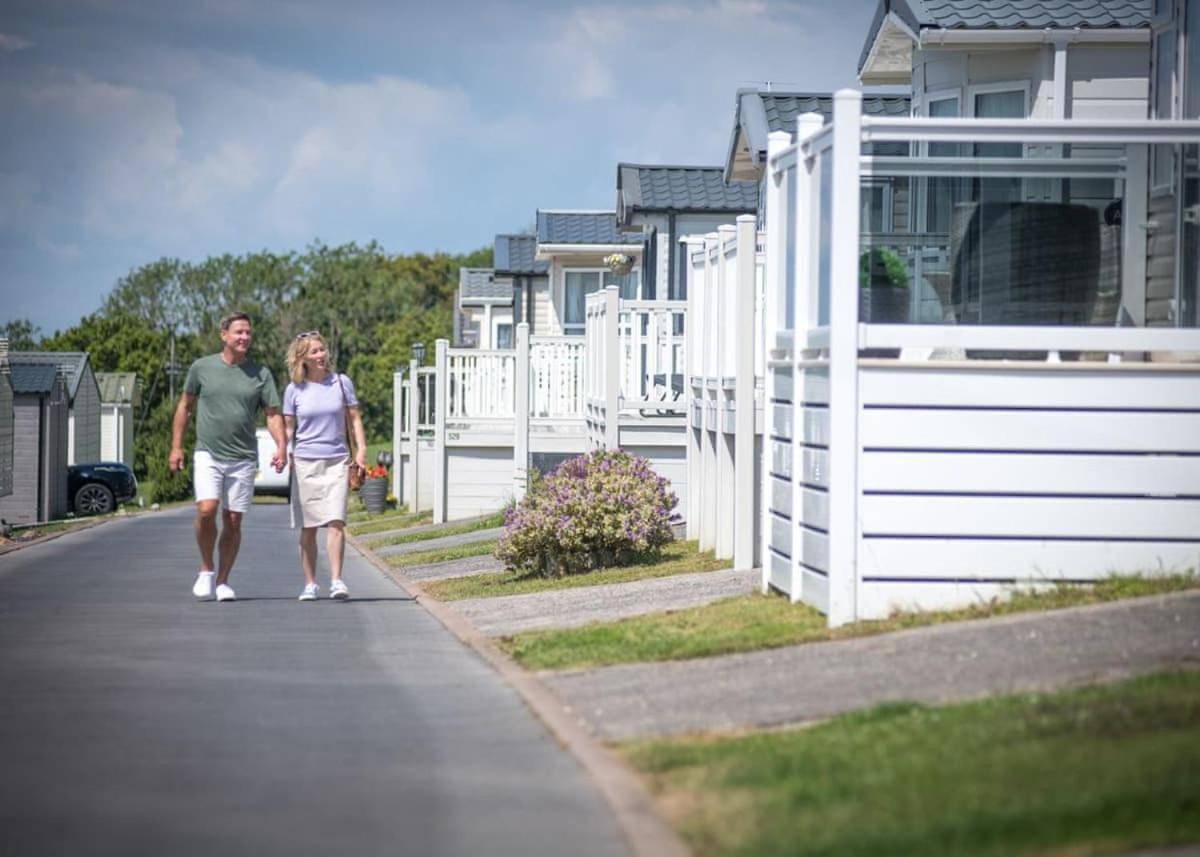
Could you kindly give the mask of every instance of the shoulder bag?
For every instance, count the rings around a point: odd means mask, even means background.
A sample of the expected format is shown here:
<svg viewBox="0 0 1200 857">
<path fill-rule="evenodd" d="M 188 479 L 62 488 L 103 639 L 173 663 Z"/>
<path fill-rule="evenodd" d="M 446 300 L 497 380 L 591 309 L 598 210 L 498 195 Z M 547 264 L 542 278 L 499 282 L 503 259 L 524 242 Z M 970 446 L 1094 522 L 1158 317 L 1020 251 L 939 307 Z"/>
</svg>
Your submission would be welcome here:
<svg viewBox="0 0 1200 857">
<path fill-rule="evenodd" d="M 350 490 L 355 491 L 360 490 L 365 480 L 365 472 L 357 463 L 357 447 L 348 405 L 341 379 L 341 374 L 337 373 L 336 378 L 343 400 L 343 410 L 346 438 L 351 460 L 348 470 L 348 481 Z"/>
</svg>

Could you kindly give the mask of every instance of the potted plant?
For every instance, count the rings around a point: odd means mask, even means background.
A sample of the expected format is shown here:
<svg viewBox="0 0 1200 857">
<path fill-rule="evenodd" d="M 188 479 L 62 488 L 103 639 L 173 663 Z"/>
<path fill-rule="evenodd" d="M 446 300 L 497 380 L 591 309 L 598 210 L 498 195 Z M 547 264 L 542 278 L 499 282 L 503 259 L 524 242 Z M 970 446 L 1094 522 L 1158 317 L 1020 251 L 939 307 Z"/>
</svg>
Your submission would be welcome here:
<svg viewBox="0 0 1200 857">
<path fill-rule="evenodd" d="M 878 323 L 903 323 L 909 320 L 910 297 L 908 268 L 904 260 L 894 251 L 883 248 L 873 248 L 860 255 L 860 320 Z"/>
<path fill-rule="evenodd" d="M 388 469 L 381 464 L 368 468 L 365 481 L 359 491 L 359 495 L 368 513 L 376 514 L 384 512 L 387 506 L 388 486 Z"/>
</svg>

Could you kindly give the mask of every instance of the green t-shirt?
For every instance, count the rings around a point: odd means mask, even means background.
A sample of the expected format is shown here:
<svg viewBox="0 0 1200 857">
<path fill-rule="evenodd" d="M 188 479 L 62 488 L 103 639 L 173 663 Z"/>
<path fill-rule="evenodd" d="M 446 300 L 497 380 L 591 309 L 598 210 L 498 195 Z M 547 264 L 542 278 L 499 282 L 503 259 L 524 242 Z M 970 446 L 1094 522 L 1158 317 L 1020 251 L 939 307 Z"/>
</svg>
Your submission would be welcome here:
<svg viewBox="0 0 1200 857">
<path fill-rule="evenodd" d="M 238 365 L 226 364 L 219 353 L 198 359 L 189 368 L 184 387 L 186 393 L 197 396 L 197 449 L 208 451 L 215 459 L 231 461 L 257 460 L 256 420 L 259 407 L 280 408 L 280 400 L 271 370 L 248 358 Z"/>
</svg>

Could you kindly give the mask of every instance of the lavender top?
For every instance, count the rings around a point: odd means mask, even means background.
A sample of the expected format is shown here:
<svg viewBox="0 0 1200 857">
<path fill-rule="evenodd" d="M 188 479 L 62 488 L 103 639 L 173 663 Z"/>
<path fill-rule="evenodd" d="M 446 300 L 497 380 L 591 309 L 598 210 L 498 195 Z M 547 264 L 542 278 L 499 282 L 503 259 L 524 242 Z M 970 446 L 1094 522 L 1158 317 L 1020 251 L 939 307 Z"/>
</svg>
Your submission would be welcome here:
<svg viewBox="0 0 1200 857">
<path fill-rule="evenodd" d="M 320 459 L 346 457 L 349 453 L 345 431 L 344 405 L 358 406 L 354 385 L 347 376 L 329 374 L 322 382 L 289 383 L 283 398 L 283 415 L 295 417 L 293 455 L 303 459 Z"/>
</svg>

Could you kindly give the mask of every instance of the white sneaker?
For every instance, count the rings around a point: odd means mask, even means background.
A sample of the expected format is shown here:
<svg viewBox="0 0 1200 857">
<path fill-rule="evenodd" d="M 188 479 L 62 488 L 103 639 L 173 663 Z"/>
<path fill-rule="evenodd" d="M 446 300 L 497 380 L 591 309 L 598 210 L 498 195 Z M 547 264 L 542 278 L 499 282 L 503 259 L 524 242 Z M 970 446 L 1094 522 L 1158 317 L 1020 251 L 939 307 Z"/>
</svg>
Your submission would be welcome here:
<svg viewBox="0 0 1200 857">
<path fill-rule="evenodd" d="M 330 598 L 338 600 L 347 600 L 349 597 L 349 592 L 345 583 L 341 580 L 333 580 L 330 586 Z"/>
<path fill-rule="evenodd" d="M 221 584 L 216 586 L 216 599 L 218 602 L 235 601 L 236 597 L 235 591 L 227 584 Z"/>
<path fill-rule="evenodd" d="M 301 601 L 313 601 L 317 600 L 319 589 L 316 583 L 310 583 L 305 586 L 298 600 Z"/>
<path fill-rule="evenodd" d="M 205 600 L 213 597 L 213 583 L 216 572 L 210 571 L 200 571 L 193 586 L 192 593 L 198 599 Z"/>
</svg>

